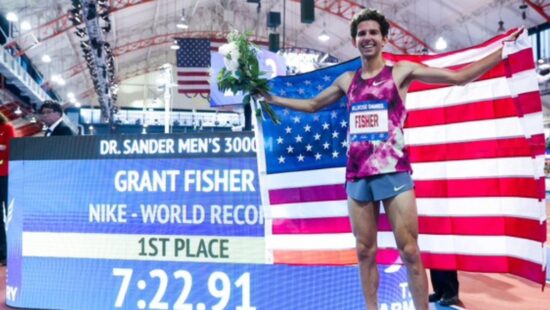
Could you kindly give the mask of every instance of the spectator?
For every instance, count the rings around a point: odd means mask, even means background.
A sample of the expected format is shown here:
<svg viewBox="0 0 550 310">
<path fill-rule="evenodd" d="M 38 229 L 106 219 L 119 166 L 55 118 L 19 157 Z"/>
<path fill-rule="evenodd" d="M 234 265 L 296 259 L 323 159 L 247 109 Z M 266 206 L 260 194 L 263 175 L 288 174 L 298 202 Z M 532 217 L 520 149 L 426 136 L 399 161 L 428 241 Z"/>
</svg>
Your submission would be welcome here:
<svg viewBox="0 0 550 310">
<path fill-rule="evenodd" d="M 63 122 L 63 110 L 60 104 L 56 102 L 52 101 L 45 101 L 39 109 L 40 119 L 44 124 L 48 127 L 44 135 L 47 136 L 62 136 L 75 135 L 75 132 L 68 126 Z"/>
<path fill-rule="evenodd" d="M 10 124 L 8 119 L 0 112 L 0 209 L 0 265 L 6 265 L 6 259 L 7 250 L 6 243 L 6 237 L 3 218 L 4 214 L 4 208 L 8 206 L 8 198 L 7 194 L 8 186 L 8 172 L 9 150 L 9 142 L 15 135 L 14 127 Z"/>
</svg>

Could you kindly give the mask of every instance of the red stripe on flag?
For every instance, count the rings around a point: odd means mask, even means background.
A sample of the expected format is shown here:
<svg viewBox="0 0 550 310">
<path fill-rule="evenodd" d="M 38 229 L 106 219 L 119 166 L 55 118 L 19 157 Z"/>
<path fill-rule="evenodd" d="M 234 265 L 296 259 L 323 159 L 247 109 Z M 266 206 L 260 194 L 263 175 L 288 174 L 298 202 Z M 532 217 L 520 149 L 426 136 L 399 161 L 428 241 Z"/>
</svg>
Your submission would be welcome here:
<svg viewBox="0 0 550 310">
<path fill-rule="evenodd" d="M 541 95 L 539 91 L 533 91 L 535 92 L 524 93 L 515 98 L 518 109 L 521 115 L 539 112 L 543 111 L 542 110 L 542 100 Z"/>
<path fill-rule="evenodd" d="M 420 198 L 471 197 L 521 197 L 543 199 L 538 189 L 539 186 L 538 181 L 532 178 L 509 178 L 504 177 L 500 178 L 485 178 L 475 179 L 453 180 L 415 180 L 416 196 Z"/>
<path fill-rule="evenodd" d="M 307 219 L 274 219 L 272 223 L 273 228 L 272 231 L 273 234 L 312 234 L 335 233 L 345 233 L 351 231 L 351 227 L 349 217 L 344 217 L 319 218 Z"/>
<path fill-rule="evenodd" d="M 180 80 L 179 82 L 178 80 L 178 85 L 210 85 L 208 81 L 189 81 L 185 80 L 185 81 Z"/>
<path fill-rule="evenodd" d="M 208 72 L 203 72 L 199 71 L 193 72 L 181 72 L 181 71 L 176 74 L 179 76 L 207 76 L 207 77 L 211 74 Z"/>
<path fill-rule="evenodd" d="M 540 133 L 542 134 L 535 135 L 529 138 L 528 141 L 531 148 L 532 156 L 537 156 L 545 154 L 546 146 L 546 141 L 544 135 L 545 134 Z"/>
<path fill-rule="evenodd" d="M 529 141 L 523 137 L 517 137 L 513 138 L 497 139 L 469 142 L 463 142 L 433 145 L 411 146 L 408 149 L 411 162 L 433 162 L 455 160 L 461 160 L 504 157 L 519 157 L 532 156 L 532 152 L 530 148 Z"/>
<path fill-rule="evenodd" d="M 210 90 L 179 90 L 178 88 L 178 93 L 183 94 L 209 94 L 210 92 Z"/>
<path fill-rule="evenodd" d="M 498 235 L 515 237 L 544 242 L 546 231 L 546 222 L 541 223 L 537 220 L 509 217 L 433 217 L 419 216 L 419 233 L 424 234 L 457 235 L 474 235 L 485 236 Z"/>
<path fill-rule="evenodd" d="M 269 190 L 269 194 L 270 204 L 274 205 L 278 204 L 302 202 L 325 201 L 344 200 L 348 199 L 343 184 L 336 184 L 334 185 L 310 186 L 285 189 L 279 189 Z"/>
<path fill-rule="evenodd" d="M 419 228 L 419 233 L 424 234 L 489 236 L 497 235 L 517 237 L 543 242 L 545 241 L 546 223 L 541 223 L 537 220 L 508 217 L 434 217 L 421 216 L 418 218 Z M 323 234 L 346 233 L 351 232 L 351 225 L 348 217 L 333 217 L 329 218 L 297 219 L 277 219 L 273 220 L 273 234 Z M 378 231 L 392 232 L 390 221 L 385 214 L 381 214 L 379 218 Z"/>
<path fill-rule="evenodd" d="M 503 99 L 490 100 L 444 107 L 409 111 L 405 126 L 406 128 L 410 128 L 439 125 L 462 122 L 502 118 L 515 116 L 519 115 L 514 98 L 505 98 Z"/>
<path fill-rule="evenodd" d="M 532 49 L 525 49 L 513 54 L 507 56 L 508 61 L 512 69 L 512 73 L 518 73 L 527 70 L 535 69 L 535 66 Z"/>
</svg>

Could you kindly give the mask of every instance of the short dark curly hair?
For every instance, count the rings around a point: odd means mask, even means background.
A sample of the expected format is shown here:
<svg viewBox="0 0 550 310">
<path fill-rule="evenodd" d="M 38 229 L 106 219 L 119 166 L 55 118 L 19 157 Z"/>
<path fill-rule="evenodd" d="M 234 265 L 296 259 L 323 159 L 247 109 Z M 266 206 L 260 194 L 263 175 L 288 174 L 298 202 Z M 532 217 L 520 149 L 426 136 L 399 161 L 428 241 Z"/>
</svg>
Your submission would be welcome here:
<svg viewBox="0 0 550 310">
<path fill-rule="evenodd" d="M 385 16 L 378 11 L 373 9 L 366 8 L 356 14 L 352 19 L 350 26 L 350 30 L 352 39 L 355 39 L 357 32 L 357 28 L 360 22 L 371 20 L 376 22 L 380 25 L 380 29 L 383 37 L 387 37 L 389 32 L 390 25 L 388 21 L 386 20 Z"/>
<path fill-rule="evenodd" d="M 44 110 L 43 109 L 47 108 L 59 113 L 61 115 L 63 115 L 63 110 L 62 106 L 58 102 L 50 100 L 47 100 L 40 106 L 39 110 L 39 114 L 40 113 Z"/>
</svg>

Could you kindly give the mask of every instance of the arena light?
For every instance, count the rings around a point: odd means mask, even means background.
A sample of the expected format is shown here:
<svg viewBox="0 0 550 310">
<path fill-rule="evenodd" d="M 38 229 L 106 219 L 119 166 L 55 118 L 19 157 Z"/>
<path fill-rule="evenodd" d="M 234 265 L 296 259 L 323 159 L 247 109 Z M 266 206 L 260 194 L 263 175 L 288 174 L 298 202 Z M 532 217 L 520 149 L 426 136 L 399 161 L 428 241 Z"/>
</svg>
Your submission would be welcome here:
<svg viewBox="0 0 550 310">
<path fill-rule="evenodd" d="M 177 50 L 181 47 L 177 44 L 177 40 L 174 40 L 173 44 L 169 47 L 173 50 Z"/>
<path fill-rule="evenodd" d="M 439 37 L 435 44 L 435 48 L 438 50 L 445 50 L 448 46 L 447 42 L 443 37 Z"/>
<path fill-rule="evenodd" d="M 17 22 L 18 20 L 18 16 L 13 12 L 8 12 L 6 16 L 6 19 L 10 22 Z"/>
<path fill-rule="evenodd" d="M 52 61 L 51 57 L 47 54 L 44 54 L 41 59 L 42 61 L 42 62 L 46 63 L 50 63 Z"/>
<path fill-rule="evenodd" d="M 31 24 L 27 21 L 23 21 L 20 26 L 22 31 L 27 31 L 31 29 L 32 28 Z"/>
<path fill-rule="evenodd" d="M 84 28 L 78 28 L 77 26 L 75 33 L 79 38 L 83 38 L 86 34 L 86 32 Z"/>
<path fill-rule="evenodd" d="M 319 40 L 323 42 L 329 41 L 330 37 L 324 29 L 323 30 L 318 37 Z"/>
<path fill-rule="evenodd" d="M 189 26 L 186 20 L 185 15 L 185 9 L 182 9 L 181 12 L 181 16 L 176 26 L 179 29 L 188 29 L 189 27 Z"/>
</svg>

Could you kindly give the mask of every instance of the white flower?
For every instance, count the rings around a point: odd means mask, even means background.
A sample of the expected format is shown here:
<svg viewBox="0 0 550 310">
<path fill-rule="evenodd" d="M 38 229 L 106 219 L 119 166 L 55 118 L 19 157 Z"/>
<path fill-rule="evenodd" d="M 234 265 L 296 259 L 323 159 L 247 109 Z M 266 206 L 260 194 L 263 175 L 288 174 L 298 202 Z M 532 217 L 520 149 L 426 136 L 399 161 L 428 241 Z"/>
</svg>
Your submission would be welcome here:
<svg viewBox="0 0 550 310">
<path fill-rule="evenodd" d="M 224 56 L 224 64 L 227 70 L 231 72 L 233 76 L 236 76 L 235 73 L 239 68 L 239 65 L 238 60 L 240 56 L 240 53 L 239 53 L 237 44 L 235 42 L 231 42 L 220 46 L 219 51 L 220 54 Z"/>
<path fill-rule="evenodd" d="M 229 42 L 231 43 L 224 44 L 219 47 L 219 53 L 223 55 L 224 57 L 229 54 L 229 51 L 234 48 L 234 44 L 233 42 Z"/>
<path fill-rule="evenodd" d="M 226 58 L 235 59 L 237 60 L 240 56 L 239 52 L 238 47 L 235 42 L 231 42 L 220 46 L 219 51 L 219 53 L 223 55 L 225 59 Z"/>
<path fill-rule="evenodd" d="M 237 77 L 236 76 L 235 72 L 239 69 L 239 64 L 237 59 L 232 59 L 224 58 L 224 64 L 227 70 L 231 72 L 233 76 Z"/>
</svg>

